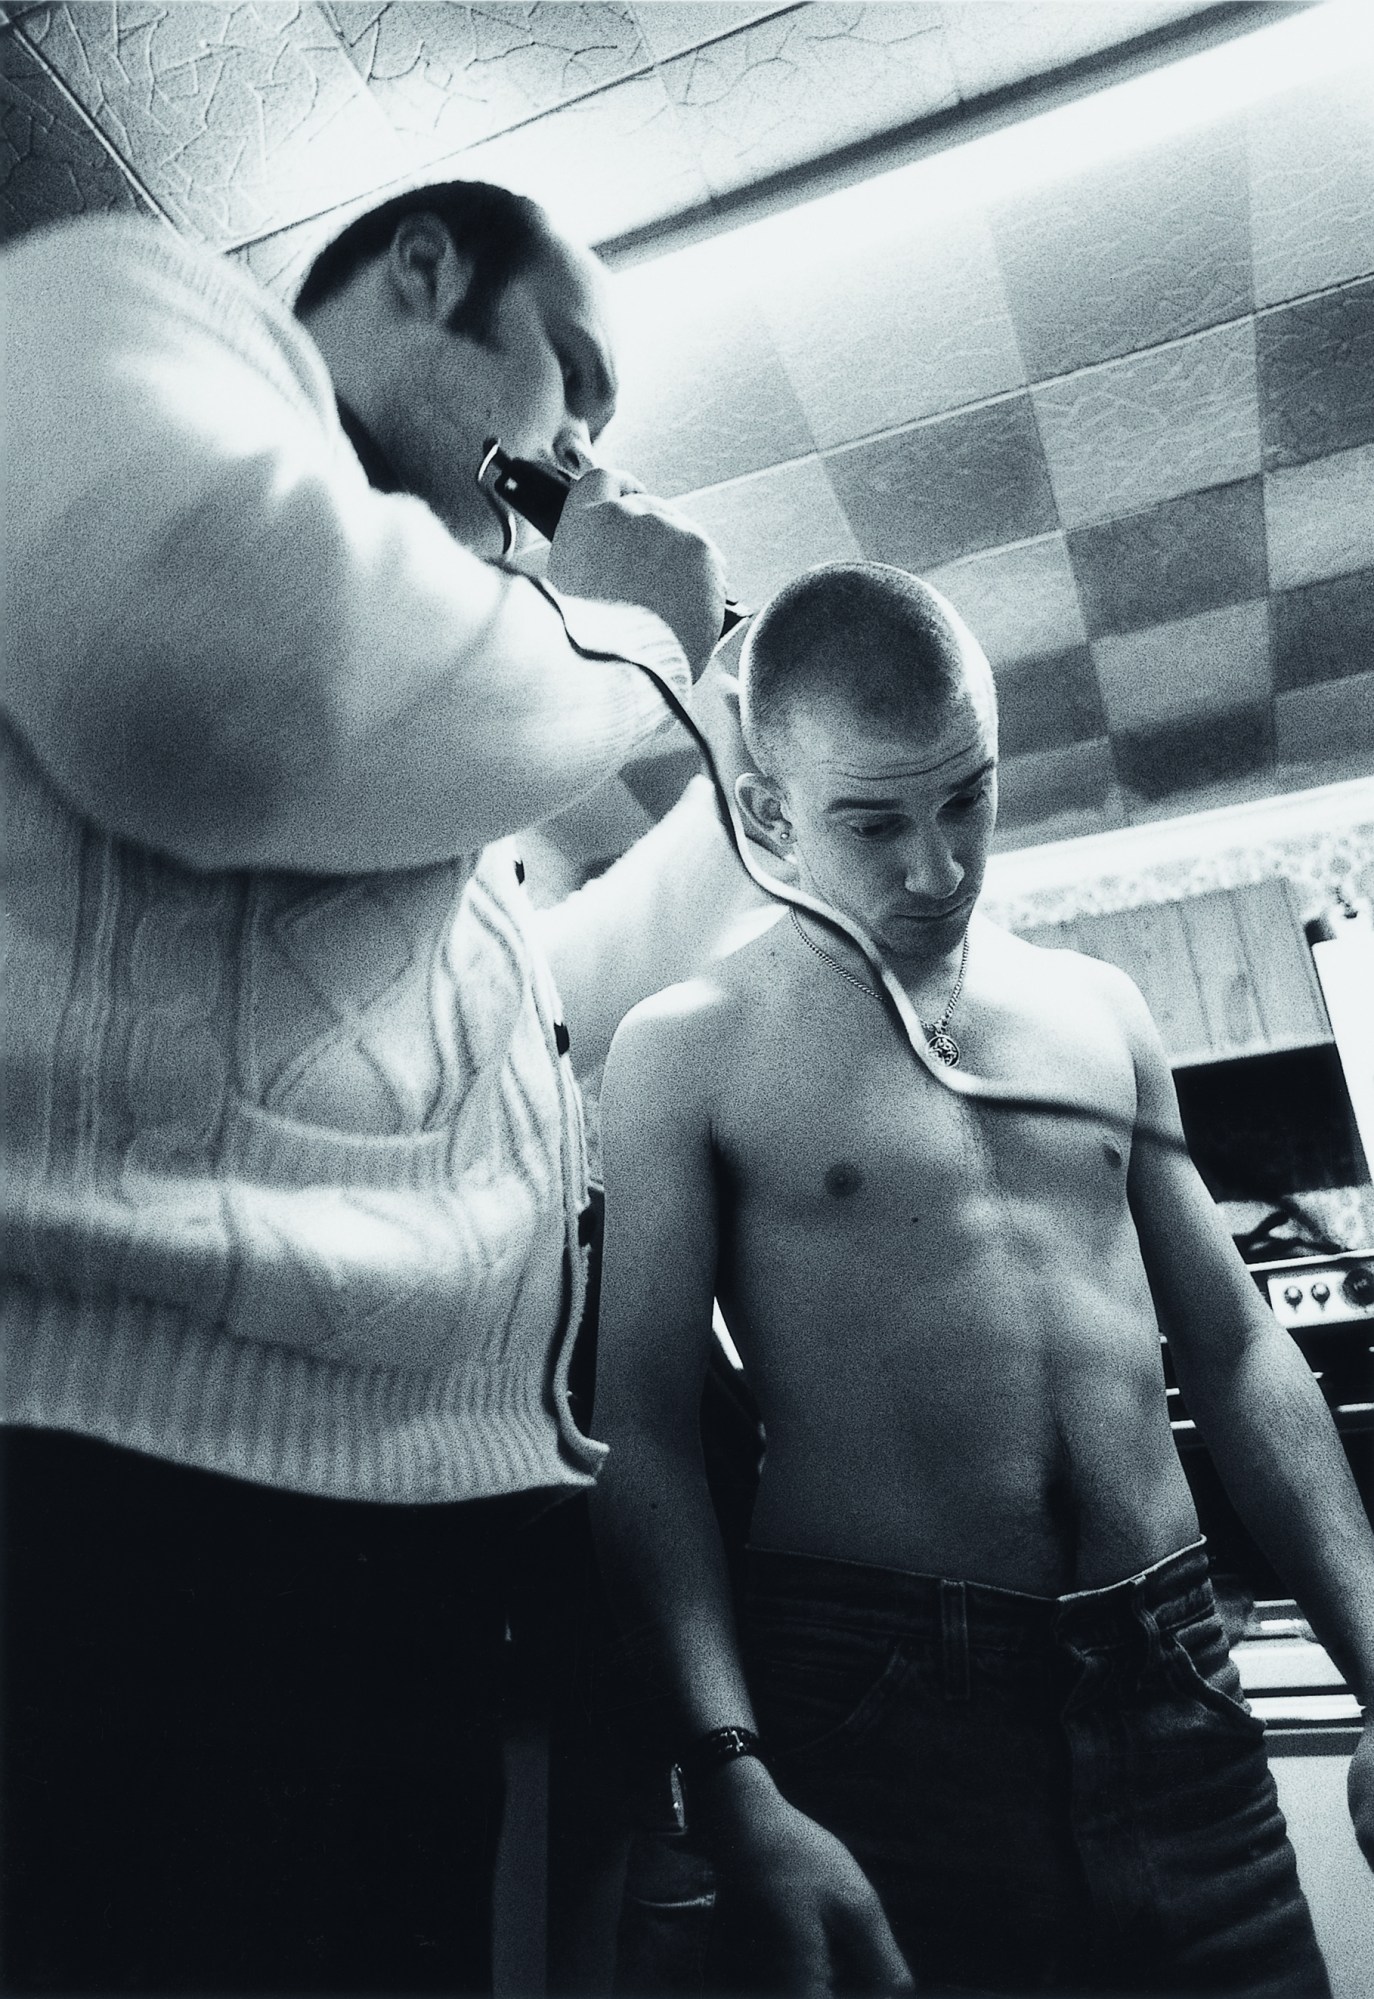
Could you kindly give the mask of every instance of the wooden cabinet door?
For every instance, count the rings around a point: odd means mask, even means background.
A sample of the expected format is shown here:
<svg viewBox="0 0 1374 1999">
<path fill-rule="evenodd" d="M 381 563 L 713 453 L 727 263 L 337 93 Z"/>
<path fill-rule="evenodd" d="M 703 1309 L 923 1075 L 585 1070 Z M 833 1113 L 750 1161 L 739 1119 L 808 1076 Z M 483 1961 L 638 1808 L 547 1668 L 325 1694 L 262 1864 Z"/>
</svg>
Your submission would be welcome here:
<svg viewBox="0 0 1374 1999">
<path fill-rule="evenodd" d="M 1245 887 L 1023 930 L 1028 940 L 1055 948 L 1071 948 L 1119 966 L 1139 985 L 1175 1066 L 1325 1042 L 1332 1037 L 1312 962 L 1287 882 L 1276 879 Z"/>
</svg>

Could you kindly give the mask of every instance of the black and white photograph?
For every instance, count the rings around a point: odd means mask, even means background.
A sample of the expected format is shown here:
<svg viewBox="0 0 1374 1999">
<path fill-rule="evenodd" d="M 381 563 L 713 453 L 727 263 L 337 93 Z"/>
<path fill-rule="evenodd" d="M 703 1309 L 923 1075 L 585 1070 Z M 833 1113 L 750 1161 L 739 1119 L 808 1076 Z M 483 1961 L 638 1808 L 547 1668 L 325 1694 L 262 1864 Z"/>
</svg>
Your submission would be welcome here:
<svg viewBox="0 0 1374 1999">
<path fill-rule="evenodd" d="M 0 0 L 0 1994 L 21 1999 L 748 1999 L 1374 1999 L 1374 3 L 1325 0 Z"/>
</svg>

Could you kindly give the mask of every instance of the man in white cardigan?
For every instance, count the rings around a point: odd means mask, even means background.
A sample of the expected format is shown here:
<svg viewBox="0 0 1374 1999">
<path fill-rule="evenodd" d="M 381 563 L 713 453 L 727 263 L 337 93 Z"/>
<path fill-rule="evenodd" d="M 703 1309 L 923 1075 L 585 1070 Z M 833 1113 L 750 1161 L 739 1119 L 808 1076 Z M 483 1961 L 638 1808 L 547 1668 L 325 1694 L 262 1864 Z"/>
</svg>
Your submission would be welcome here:
<svg viewBox="0 0 1374 1999">
<path fill-rule="evenodd" d="M 4 1621 L 3 1983 L 18 1990 L 480 1990 L 490 1982 L 489 1898 L 501 1789 L 495 1726 L 507 1531 L 529 1493 L 588 1486 L 599 1455 L 571 1419 L 566 1371 L 584 1295 L 585 1151 L 568 1041 L 590 1067 L 622 1011 L 687 968 L 742 881 L 701 782 L 565 933 L 566 992 L 538 937 L 511 838 L 593 790 L 672 725 L 641 661 L 687 692 L 721 629 L 720 559 L 692 526 L 611 473 L 580 479 L 552 547 L 549 588 L 501 568 L 496 524 L 472 481 L 485 436 L 577 476 L 615 403 L 599 271 L 529 204 L 499 190 L 453 183 L 393 201 L 320 260 L 294 320 L 237 270 L 155 225 L 101 219 L 27 238 L 7 252 L 6 483 L 1 751 L 6 820 L 0 1311 Z"/>
</svg>

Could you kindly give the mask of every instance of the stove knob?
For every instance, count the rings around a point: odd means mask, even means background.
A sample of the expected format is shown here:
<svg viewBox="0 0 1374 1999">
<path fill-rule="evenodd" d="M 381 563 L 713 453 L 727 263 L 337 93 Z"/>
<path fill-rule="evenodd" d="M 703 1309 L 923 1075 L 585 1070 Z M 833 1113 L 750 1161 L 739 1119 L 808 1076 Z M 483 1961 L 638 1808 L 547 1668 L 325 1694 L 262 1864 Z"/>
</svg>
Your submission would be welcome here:
<svg viewBox="0 0 1374 1999">
<path fill-rule="evenodd" d="M 1300 1287 L 1295 1284 L 1289 1284 L 1284 1290 L 1283 1295 L 1285 1302 L 1291 1307 L 1295 1309 L 1301 1305 L 1303 1295 Z"/>
<path fill-rule="evenodd" d="M 1347 1302 L 1358 1307 L 1368 1307 L 1374 1305 L 1374 1269 L 1369 1266 L 1357 1266 L 1347 1273 L 1342 1284 L 1342 1296 Z"/>
<path fill-rule="evenodd" d="M 1321 1305 L 1325 1304 L 1330 1295 L 1329 1286 L 1323 1281 L 1319 1279 L 1311 1285 L 1311 1294 L 1315 1302 Z"/>
</svg>

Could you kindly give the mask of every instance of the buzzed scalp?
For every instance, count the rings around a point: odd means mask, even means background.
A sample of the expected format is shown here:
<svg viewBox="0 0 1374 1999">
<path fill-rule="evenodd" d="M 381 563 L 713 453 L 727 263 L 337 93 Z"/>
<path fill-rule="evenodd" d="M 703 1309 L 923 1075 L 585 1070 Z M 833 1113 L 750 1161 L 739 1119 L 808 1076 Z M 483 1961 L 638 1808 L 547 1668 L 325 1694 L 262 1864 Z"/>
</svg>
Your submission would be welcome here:
<svg viewBox="0 0 1374 1999">
<path fill-rule="evenodd" d="M 807 700 L 839 702 L 862 724 L 896 730 L 938 718 L 958 699 L 984 696 L 991 710 L 994 698 L 980 651 L 951 605 L 933 587 L 904 570 L 880 563 L 834 563 L 818 566 L 787 585 L 772 598 L 751 624 L 740 663 L 742 718 L 748 749 L 761 768 L 773 760 L 792 713 Z"/>
</svg>

